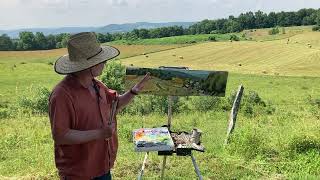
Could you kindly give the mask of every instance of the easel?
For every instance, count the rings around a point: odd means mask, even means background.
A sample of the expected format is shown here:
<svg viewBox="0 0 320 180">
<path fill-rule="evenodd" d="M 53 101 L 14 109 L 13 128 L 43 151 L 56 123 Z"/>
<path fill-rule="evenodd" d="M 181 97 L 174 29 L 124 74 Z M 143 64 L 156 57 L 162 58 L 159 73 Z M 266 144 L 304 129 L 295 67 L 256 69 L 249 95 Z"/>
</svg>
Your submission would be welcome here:
<svg viewBox="0 0 320 180">
<path fill-rule="evenodd" d="M 170 132 L 171 127 L 172 117 L 172 110 L 173 100 L 173 96 L 169 96 L 168 99 L 168 121 L 167 126 Z M 191 154 L 191 159 L 196 173 L 199 179 L 201 180 L 203 179 L 200 172 L 199 168 L 194 157 L 192 153 Z M 150 152 L 146 152 L 143 163 L 141 169 L 139 173 L 138 180 L 140 180 L 142 179 L 145 167 L 149 153 Z M 165 166 L 166 166 L 167 155 L 164 155 L 163 160 L 163 162 L 161 172 L 161 179 L 165 178 L 164 177 Z"/>
</svg>

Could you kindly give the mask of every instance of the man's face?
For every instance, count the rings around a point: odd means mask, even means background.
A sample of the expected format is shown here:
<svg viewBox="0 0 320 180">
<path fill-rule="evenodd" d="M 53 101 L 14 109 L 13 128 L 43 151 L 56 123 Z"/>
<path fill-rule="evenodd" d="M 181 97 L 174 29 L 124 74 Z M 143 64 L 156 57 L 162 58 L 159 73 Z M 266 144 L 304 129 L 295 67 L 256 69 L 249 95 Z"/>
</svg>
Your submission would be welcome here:
<svg viewBox="0 0 320 180">
<path fill-rule="evenodd" d="M 91 70 L 94 77 L 100 76 L 101 75 L 104 68 L 106 62 L 102 62 L 104 63 L 97 64 L 97 65 L 92 67 Z"/>
</svg>

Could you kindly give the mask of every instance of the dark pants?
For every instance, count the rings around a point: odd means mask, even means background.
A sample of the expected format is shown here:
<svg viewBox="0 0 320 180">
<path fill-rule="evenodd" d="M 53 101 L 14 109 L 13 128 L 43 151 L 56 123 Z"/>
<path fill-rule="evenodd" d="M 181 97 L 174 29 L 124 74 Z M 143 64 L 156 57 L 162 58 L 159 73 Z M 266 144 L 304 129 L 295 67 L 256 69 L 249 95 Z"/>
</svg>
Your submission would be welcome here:
<svg viewBox="0 0 320 180">
<path fill-rule="evenodd" d="M 110 171 L 109 172 L 101 176 L 93 178 L 92 180 L 112 180 L 112 177 Z M 69 178 L 64 176 L 61 176 L 60 179 L 67 180 L 69 180 Z"/>
<path fill-rule="evenodd" d="M 109 172 L 101 176 L 93 178 L 92 180 L 112 180 L 112 177 L 110 171 Z"/>
</svg>

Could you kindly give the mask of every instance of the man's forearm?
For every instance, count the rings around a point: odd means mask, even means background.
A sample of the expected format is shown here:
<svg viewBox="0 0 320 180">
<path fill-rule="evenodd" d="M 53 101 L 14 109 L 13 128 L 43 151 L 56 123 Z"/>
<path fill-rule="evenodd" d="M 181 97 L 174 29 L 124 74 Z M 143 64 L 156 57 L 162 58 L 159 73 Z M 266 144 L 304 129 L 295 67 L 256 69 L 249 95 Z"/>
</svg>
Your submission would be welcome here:
<svg viewBox="0 0 320 180">
<path fill-rule="evenodd" d="M 84 131 L 75 130 L 71 129 L 62 137 L 57 137 L 55 138 L 55 142 L 57 145 L 72 144 L 80 144 L 89 142 L 97 139 L 101 139 L 105 138 L 105 134 L 104 129 L 100 129 Z M 111 132 L 110 133 L 111 135 Z"/>
<path fill-rule="evenodd" d="M 133 94 L 129 91 L 128 91 L 124 94 L 119 96 L 118 109 L 122 109 L 123 108 L 131 102 L 135 95 Z"/>
</svg>

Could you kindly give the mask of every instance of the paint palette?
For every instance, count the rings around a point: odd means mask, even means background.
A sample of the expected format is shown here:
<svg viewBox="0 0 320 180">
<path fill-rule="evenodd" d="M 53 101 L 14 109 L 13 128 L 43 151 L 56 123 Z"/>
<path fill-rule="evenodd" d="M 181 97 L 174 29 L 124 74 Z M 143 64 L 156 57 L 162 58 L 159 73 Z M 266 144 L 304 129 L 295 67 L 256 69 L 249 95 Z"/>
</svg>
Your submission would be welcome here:
<svg viewBox="0 0 320 180">
<path fill-rule="evenodd" d="M 170 151 L 174 149 L 174 144 L 171 136 L 169 131 L 167 127 L 160 127 L 158 128 L 142 128 L 134 130 L 133 131 L 133 139 L 135 146 L 135 151 L 141 152 L 156 151 Z"/>
</svg>

